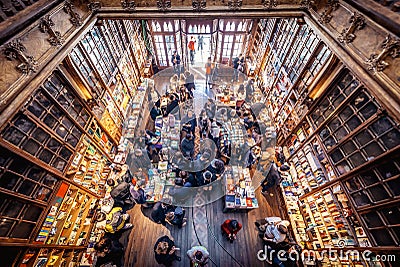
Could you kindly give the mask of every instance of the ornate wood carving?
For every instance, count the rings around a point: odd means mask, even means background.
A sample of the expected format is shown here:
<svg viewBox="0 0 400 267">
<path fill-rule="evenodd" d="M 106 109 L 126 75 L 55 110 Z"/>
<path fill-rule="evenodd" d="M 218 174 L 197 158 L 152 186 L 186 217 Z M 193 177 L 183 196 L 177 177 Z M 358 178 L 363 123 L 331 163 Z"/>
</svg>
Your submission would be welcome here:
<svg viewBox="0 0 400 267">
<path fill-rule="evenodd" d="M 122 8 L 129 11 L 133 11 L 136 10 L 136 4 L 134 0 L 122 0 L 121 3 Z"/>
<path fill-rule="evenodd" d="M 206 8 L 206 0 L 192 0 L 192 6 L 194 10 L 199 11 L 200 11 Z"/>
<path fill-rule="evenodd" d="M 41 21 L 39 25 L 39 29 L 44 33 L 48 33 L 50 36 L 51 37 L 47 39 L 52 46 L 60 46 L 63 44 L 64 40 L 62 37 L 60 32 L 53 29 L 54 25 L 55 25 L 49 15 L 48 15 L 41 19 Z"/>
<path fill-rule="evenodd" d="M 74 6 L 70 1 L 66 1 L 64 5 L 64 6 L 63 10 L 72 17 L 70 19 L 71 24 L 75 27 L 78 27 L 82 25 L 82 21 L 80 15 L 76 12 L 74 10 Z"/>
<path fill-rule="evenodd" d="M 37 71 L 37 66 L 38 64 L 36 60 L 33 56 L 25 55 L 26 49 L 25 47 L 18 38 L 16 40 L 9 42 L 5 47 L 4 54 L 8 60 L 18 60 L 22 63 L 15 67 L 21 72 L 26 75 Z"/>
<path fill-rule="evenodd" d="M 339 1 L 337 0 L 328 0 L 327 6 L 326 8 L 321 15 L 320 19 L 319 17 L 319 22 L 323 24 L 329 23 L 332 18 L 332 17 L 331 13 L 339 8 Z"/>
<path fill-rule="evenodd" d="M 242 0 L 229 0 L 228 3 L 228 8 L 232 10 L 237 10 L 241 9 L 243 1 L 242 3 Z"/>
<path fill-rule="evenodd" d="M 349 21 L 351 23 L 350 27 L 344 29 L 338 37 L 339 42 L 344 43 L 349 43 L 353 42 L 356 37 L 355 32 L 357 30 L 361 30 L 365 25 L 365 20 L 364 16 L 356 12 L 351 16 L 351 17 Z"/>
<path fill-rule="evenodd" d="M 91 1 L 88 5 L 89 11 L 90 9 L 93 13 L 94 12 L 100 9 L 101 7 L 101 3 L 98 1 Z"/>
<path fill-rule="evenodd" d="M 172 4 L 171 6 L 171 0 L 157 0 L 157 5 L 158 9 L 163 10 L 161 11 L 165 11 L 171 8 Z"/>
<path fill-rule="evenodd" d="M 390 35 L 388 35 L 385 39 L 381 46 L 384 49 L 378 54 L 371 54 L 369 58 L 366 62 L 368 66 L 368 70 L 375 71 L 383 71 L 390 64 L 383 60 L 388 56 L 390 56 L 393 58 L 397 58 L 400 54 L 400 39 L 396 38 L 394 38 Z"/>
<path fill-rule="evenodd" d="M 266 9 L 271 9 L 277 6 L 278 4 L 278 0 L 262 0 L 263 7 Z"/>
<path fill-rule="evenodd" d="M 307 8 L 307 9 L 311 8 L 314 3 L 314 1 L 312 0 L 301 0 L 300 3 L 301 6 Z"/>
</svg>

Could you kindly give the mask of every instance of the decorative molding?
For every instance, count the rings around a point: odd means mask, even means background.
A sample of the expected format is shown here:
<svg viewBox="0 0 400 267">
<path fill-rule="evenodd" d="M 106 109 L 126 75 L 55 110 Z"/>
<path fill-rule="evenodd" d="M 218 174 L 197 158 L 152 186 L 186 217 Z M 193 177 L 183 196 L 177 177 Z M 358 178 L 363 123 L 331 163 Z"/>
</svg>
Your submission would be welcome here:
<svg viewBox="0 0 400 267">
<path fill-rule="evenodd" d="M 309 9 L 311 8 L 314 3 L 314 1 L 312 0 L 301 0 L 300 3 L 301 6 L 306 8 Z"/>
<path fill-rule="evenodd" d="M 47 15 L 41 19 L 39 26 L 39 29 L 44 33 L 48 33 L 50 36 L 50 38 L 48 38 L 49 43 L 53 46 L 60 46 L 63 44 L 64 40 L 62 37 L 60 32 L 53 29 L 54 25 L 55 25 L 49 15 Z"/>
<path fill-rule="evenodd" d="M 243 2 L 242 0 L 229 0 L 228 3 L 228 8 L 232 10 L 240 10 L 242 6 Z"/>
<path fill-rule="evenodd" d="M 338 41 L 341 43 L 349 43 L 353 42 L 356 37 L 355 32 L 357 30 L 361 30 L 365 25 L 365 20 L 364 16 L 359 13 L 355 12 L 351 17 L 349 21 L 349 23 L 351 23 L 350 27 L 345 28 L 338 37 Z"/>
<path fill-rule="evenodd" d="M 322 24 L 326 24 L 330 22 L 332 18 L 332 17 L 331 13 L 339 8 L 339 1 L 337 0 L 328 0 L 328 2 L 326 8 L 321 15 L 319 19 L 319 22 Z"/>
<path fill-rule="evenodd" d="M 136 10 L 136 4 L 134 0 L 121 0 L 121 4 L 122 8 L 129 11 L 133 11 Z"/>
<path fill-rule="evenodd" d="M 171 6 L 171 0 L 157 0 L 157 8 L 162 11 L 166 11 L 171 8 L 172 4 Z"/>
<path fill-rule="evenodd" d="M 278 4 L 278 0 L 262 0 L 263 7 L 266 9 L 271 9 L 277 6 Z"/>
<path fill-rule="evenodd" d="M 34 57 L 32 56 L 25 55 L 26 49 L 19 39 L 10 42 L 5 46 L 4 55 L 5 55 L 7 59 L 11 61 L 15 59 L 20 61 L 21 63 L 16 68 L 22 73 L 27 75 L 31 73 L 32 72 L 36 72 L 37 70 L 37 66 L 38 64 Z"/>
<path fill-rule="evenodd" d="M 199 11 L 204 10 L 206 7 L 206 0 L 192 0 L 192 6 L 194 10 Z"/>
<path fill-rule="evenodd" d="M 101 3 L 98 1 L 91 1 L 88 5 L 88 7 L 90 11 L 94 12 L 100 9 L 101 7 Z"/>
<path fill-rule="evenodd" d="M 82 21 L 80 15 L 76 12 L 74 10 L 74 6 L 71 2 L 67 0 L 64 5 L 63 10 L 72 17 L 70 19 L 71 24 L 75 27 L 78 27 L 82 25 Z"/>
<path fill-rule="evenodd" d="M 392 36 L 388 35 L 385 39 L 381 46 L 383 49 L 378 55 L 376 54 L 371 54 L 369 58 L 366 62 L 368 66 L 368 70 L 373 71 L 379 71 L 377 72 L 383 71 L 390 64 L 383 60 L 388 56 L 391 56 L 392 58 L 396 58 L 400 56 L 400 39 L 396 38 L 392 38 Z"/>
</svg>

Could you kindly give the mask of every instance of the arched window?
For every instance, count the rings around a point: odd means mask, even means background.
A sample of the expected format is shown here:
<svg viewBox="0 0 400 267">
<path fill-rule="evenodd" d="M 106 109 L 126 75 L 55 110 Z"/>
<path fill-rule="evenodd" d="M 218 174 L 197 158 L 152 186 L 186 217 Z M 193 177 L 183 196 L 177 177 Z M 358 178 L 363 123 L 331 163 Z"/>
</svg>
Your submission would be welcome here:
<svg viewBox="0 0 400 267">
<path fill-rule="evenodd" d="M 152 21 L 151 24 L 153 29 L 153 33 L 154 47 L 158 64 L 161 66 L 171 66 L 170 58 L 173 52 L 176 48 L 174 29 L 174 24 L 178 23 L 179 26 L 179 21 L 163 20 L 165 21 Z"/>
<path fill-rule="evenodd" d="M 241 22 L 239 22 L 238 26 L 237 31 L 243 31 L 243 23 Z"/>
</svg>

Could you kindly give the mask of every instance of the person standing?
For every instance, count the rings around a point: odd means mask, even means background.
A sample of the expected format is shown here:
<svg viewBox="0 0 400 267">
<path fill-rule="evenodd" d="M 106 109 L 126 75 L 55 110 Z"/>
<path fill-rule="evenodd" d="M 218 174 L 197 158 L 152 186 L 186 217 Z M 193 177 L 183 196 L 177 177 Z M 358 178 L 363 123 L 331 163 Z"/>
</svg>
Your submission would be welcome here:
<svg viewBox="0 0 400 267">
<path fill-rule="evenodd" d="M 211 60 L 211 56 L 210 58 L 209 56 L 205 65 L 206 81 L 206 87 L 210 88 L 211 83 L 211 79 L 213 68 Z"/>
<path fill-rule="evenodd" d="M 182 119 L 183 126 L 183 130 L 187 132 L 187 133 L 191 133 L 194 138 L 195 138 L 195 133 L 197 125 L 197 120 L 196 116 L 192 110 L 190 110 L 186 113 L 188 114 Z"/>
<path fill-rule="evenodd" d="M 232 220 L 228 219 L 224 221 L 224 222 L 221 226 L 221 230 L 223 234 L 227 237 L 230 242 L 232 243 L 236 238 L 237 233 L 239 232 L 242 227 L 242 223 L 241 225 L 237 220 Z"/>
<path fill-rule="evenodd" d="M 199 50 L 203 51 L 204 39 L 204 38 L 201 34 L 198 38 L 198 50 Z"/>
<path fill-rule="evenodd" d="M 187 256 L 190 258 L 191 262 L 191 266 L 206 266 L 209 257 L 209 253 L 205 247 L 201 246 L 194 246 L 194 247 L 187 251 Z"/>
<path fill-rule="evenodd" d="M 181 143 L 181 147 L 182 153 L 186 159 L 192 159 L 194 155 L 194 141 L 192 136 L 189 132 L 183 139 Z"/>
<path fill-rule="evenodd" d="M 194 60 L 195 48 L 195 43 L 196 41 L 193 36 L 192 36 L 188 44 L 188 47 L 190 55 L 190 60 L 192 65 L 194 64 Z"/>
<path fill-rule="evenodd" d="M 233 82 L 236 82 L 238 79 L 239 72 L 238 69 L 239 65 L 241 64 L 240 61 L 242 57 L 242 54 L 238 54 L 240 55 L 235 58 L 234 57 L 232 64 L 233 62 L 233 67 L 234 71 L 232 79 Z"/>
<path fill-rule="evenodd" d="M 178 74 L 179 76 L 180 72 L 180 62 L 181 60 L 179 55 L 176 50 L 175 52 L 174 50 L 171 60 L 174 68 L 174 72 Z"/>
<path fill-rule="evenodd" d="M 162 264 L 165 266 L 171 266 L 173 261 L 178 260 L 176 261 L 181 261 L 181 257 L 177 256 L 176 251 L 177 251 L 181 250 L 179 248 L 175 247 L 174 241 L 169 238 L 168 236 L 161 236 L 156 242 L 154 246 L 155 260 L 156 258 L 157 263 Z"/>
<path fill-rule="evenodd" d="M 198 124 L 200 128 L 199 133 L 200 131 L 200 138 L 202 139 L 207 138 L 210 131 L 211 125 L 210 121 L 206 113 L 206 111 L 207 110 L 203 109 L 200 114 L 198 121 Z"/>
</svg>

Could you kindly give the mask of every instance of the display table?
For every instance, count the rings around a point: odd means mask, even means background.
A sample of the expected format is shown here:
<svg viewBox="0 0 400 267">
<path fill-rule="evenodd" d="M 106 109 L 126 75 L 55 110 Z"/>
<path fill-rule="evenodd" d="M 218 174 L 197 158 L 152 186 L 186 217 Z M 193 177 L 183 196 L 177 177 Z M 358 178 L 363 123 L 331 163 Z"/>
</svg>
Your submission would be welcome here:
<svg viewBox="0 0 400 267">
<path fill-rule="evenodd" d="M 148 170 L 148 176 L 149 178 L 144 187 L 144 190 L 147 196 L 147 202 L 152 203 L 160 201 L 169 190 L 168 188 L 174 186 L 175 176 L 176 178 L 175 172 L 172 171 L 172 167 L 170 161 L 175 153 L 179 150 L 180 134 L 180 121 L 175 119 L 174 115 L 170 115 L 166 117 L 160 116 L 156 118 L 155 123 L 156 134 L 161 137 L 155 145 L 162 149 L 164 153 L 163 154 L 163 161 L 158 162 L 158 164 L 153 164 L 155 167 Z"/>
<path fill-rule="evenodd" d="M 258 208 L 258 202 L 255 196 L 255 189 L 252 183 L 252 179 L 250 175 L 249 169 L 238 166 L 230 166 L 225 169 L 226 188 L 225 203 L 224 208 L 224 212 L 228 211 L 232 209 L 249 209 Z"/>
</svg>

